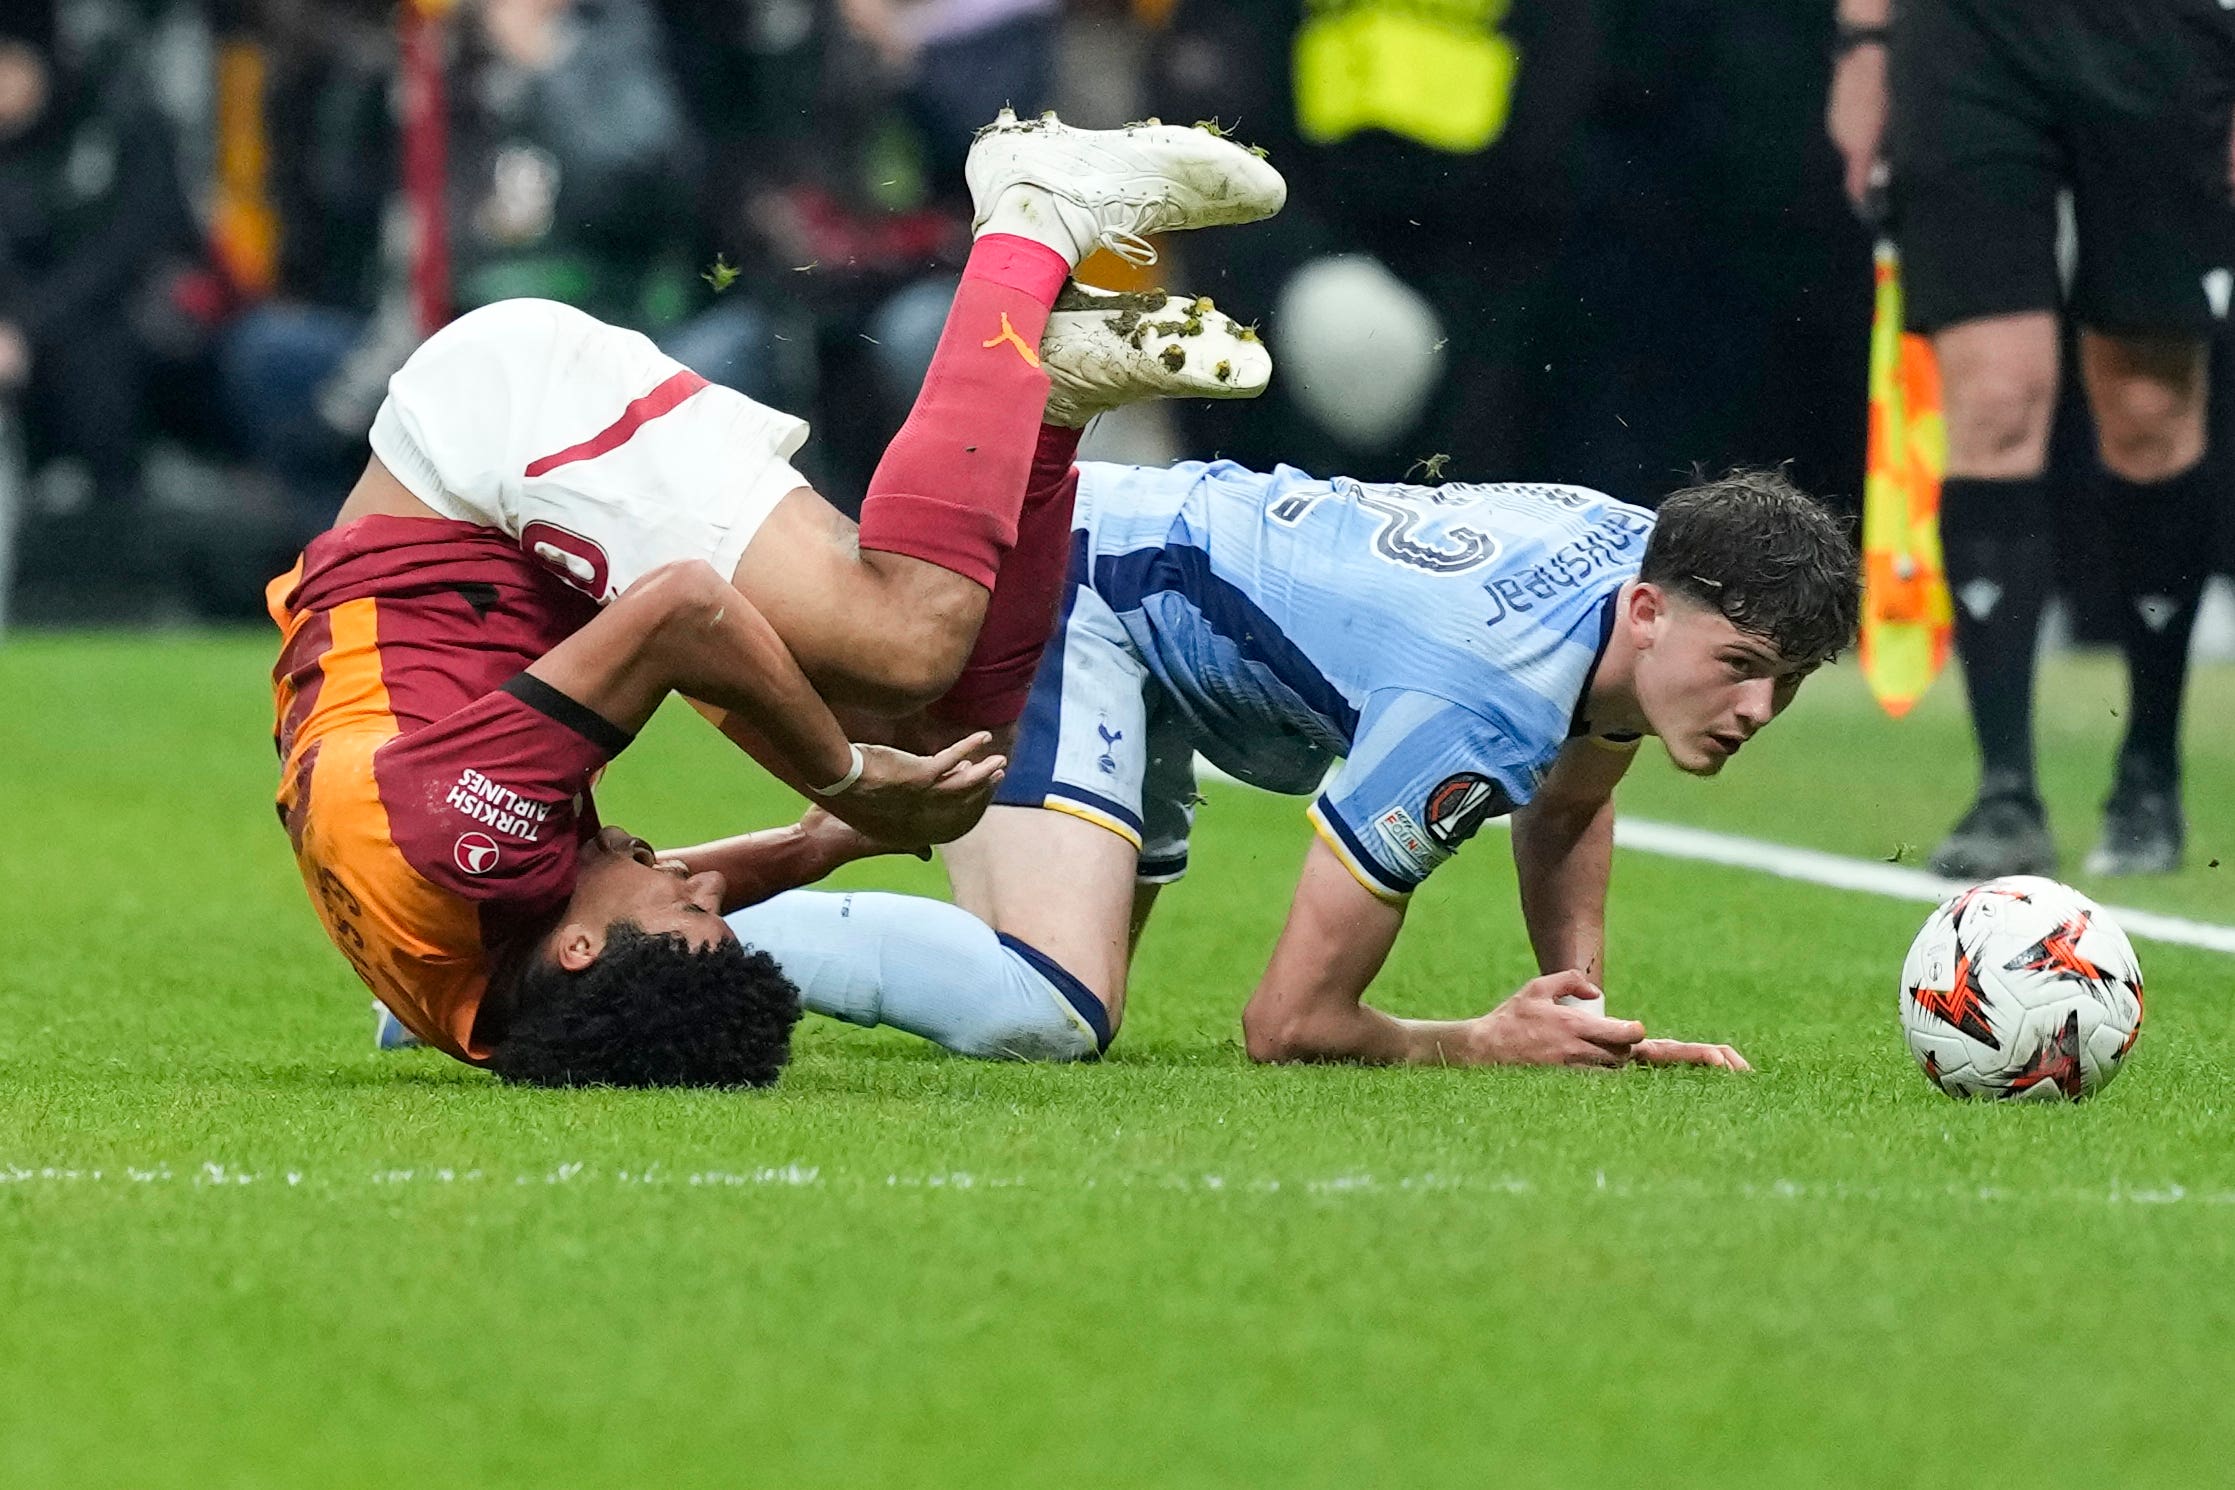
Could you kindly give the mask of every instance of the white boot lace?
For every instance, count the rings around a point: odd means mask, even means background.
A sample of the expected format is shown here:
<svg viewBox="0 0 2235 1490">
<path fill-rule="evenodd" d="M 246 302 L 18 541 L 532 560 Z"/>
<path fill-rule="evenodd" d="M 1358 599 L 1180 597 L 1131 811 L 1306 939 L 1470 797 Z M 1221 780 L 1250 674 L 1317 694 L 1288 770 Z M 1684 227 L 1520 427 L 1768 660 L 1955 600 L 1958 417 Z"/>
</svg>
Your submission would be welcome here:
<svg viewBox="0 0 2235 1490">
<path fill-rule="evenodd" d="M 1097 235 L 1097 242 L 1116 256 L 1137 267 L 1149 267 L 1158 262 L 1159 254 L 1155 247 L 1139 234 L 1127 230 L 1104 226 Z"/>
</svg>

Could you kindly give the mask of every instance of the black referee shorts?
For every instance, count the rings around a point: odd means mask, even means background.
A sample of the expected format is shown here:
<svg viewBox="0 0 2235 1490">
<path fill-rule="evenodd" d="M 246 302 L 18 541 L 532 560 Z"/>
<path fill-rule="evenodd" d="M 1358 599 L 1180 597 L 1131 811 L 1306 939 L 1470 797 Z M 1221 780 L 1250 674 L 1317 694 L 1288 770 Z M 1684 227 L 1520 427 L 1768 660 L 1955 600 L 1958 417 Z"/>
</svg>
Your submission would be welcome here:
<svg viewBox="0 0 2235 1490">
<path fill-rule="evenodd" d="M 1894 32 L 1888 150 L 1909 320 L 1922 331 L 1995 315 L 2064 308 L 2083 326 L 2112 333 L 2208 337 L 2235 309 L 2235 200 L 2230 187 L 2231 127 L 2235 127 L 2235 11 L 2214 0 L 1901 0 Z M 2056 259 L 2058 193 L 2073 192 L 2079 253 L 2067 303 Z"/>
</svg>

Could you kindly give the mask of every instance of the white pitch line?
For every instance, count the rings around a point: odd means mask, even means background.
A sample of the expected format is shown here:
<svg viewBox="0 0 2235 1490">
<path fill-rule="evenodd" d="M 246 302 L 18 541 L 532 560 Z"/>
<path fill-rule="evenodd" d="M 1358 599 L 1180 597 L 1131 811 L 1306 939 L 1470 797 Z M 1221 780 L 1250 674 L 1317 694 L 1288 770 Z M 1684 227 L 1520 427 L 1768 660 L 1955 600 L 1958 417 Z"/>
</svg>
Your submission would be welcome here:
<svg viewBox="0 0 2235 1490">
<path fill-rule="evenodd" d="M 1049 1195 L 1082 1190 L 1178 1192 L 1236 1197 L 1337 1197 L 1364 1202 L 1409 1193 L 1623 1199 L 1674 1199 L 1689 1202 L 1962 1202 L 2046 1204 L 2068 1210 L 2081 1205 L 2185 1205 L 2235 1209 L 2235 1191 L 2222 1187 L 2197 1189 L 2162 1178 L 2139 1185 L 2117 1178 L 2107 1187 L 2017 1188 L 1963 1184 L 1886 1185 L 1720 1173 L 1711 1180 L 1669 1175 L 1611 1176 L 1602 1168 L 1542 1174 L 1427 1172 L 1380 1175 L 1364 1171 L 1295 1175 L 1156 1172 L 1106 1174 L 1071 1170 L 986 1176 L 958 1170 L 923 1173 L 832 1172 L 795 1162 L 733 1170 L 668 1170 L 656 1161 L 636 1169 L 603 1170 L 575 1161 L 525 1172 L 424 1165 L 381 1169 L 256 1169 L 212 1161 L 150 1159 L 145 1165 L 23 1165 L 0 1160 L 0 1188 L 164 1187 L 231 1194 L 253 1189 L 334 1193 L 372 1185 L 388 1191 L 411 1187 L 727 1190 L 756 1187 L 850 1191 L 905 1189 L 954 1193 L 1030 1189 Z"/>
<path fill-rule="evenodd" d="M 1935 904 L 1968 887 L 1968 883 L 1879 861 L 1859 859 L 1678 825 L 1617 816 L 1616 845 L 1656 854 L 1752 870 L 1829 887 Z M 2235 955 L 2235 928 L 2131 907 L 2107 905 L 2103 908 L 2130 935 Z"/>
<path fill-rule="evenodd" d="M 1617 814 L 1616 845 L 1648 853 L 1754 871 L 1828 887 L 1935 905 L 1965 888 L 1969 883 L 1879 861 L 1862 859 Z M 2108 905 L 2104 908 L 2128 935 L 2235 955 L 2235 928 L 2131 907 Z M 1249 786 L 1197 757 L 1198 778 L 1245 787 Z"/>
</svg>

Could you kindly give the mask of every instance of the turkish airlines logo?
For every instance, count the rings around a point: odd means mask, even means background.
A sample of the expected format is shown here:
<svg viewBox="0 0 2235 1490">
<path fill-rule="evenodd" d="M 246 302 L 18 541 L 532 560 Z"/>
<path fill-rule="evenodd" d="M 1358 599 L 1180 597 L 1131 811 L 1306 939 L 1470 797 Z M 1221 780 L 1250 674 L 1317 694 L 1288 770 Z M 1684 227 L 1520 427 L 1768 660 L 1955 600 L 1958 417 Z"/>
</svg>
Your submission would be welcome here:
<svg viewBox="0 0 2235 1490">
<path fill-rule="evenodd" d="M 465 874 L 477 876 L 485 874 L 495 867 L 499 859 L 499 845 L 486 834 L 476 832 L 462 835 L 454 845 L 454 861 Z"/>
</svg>

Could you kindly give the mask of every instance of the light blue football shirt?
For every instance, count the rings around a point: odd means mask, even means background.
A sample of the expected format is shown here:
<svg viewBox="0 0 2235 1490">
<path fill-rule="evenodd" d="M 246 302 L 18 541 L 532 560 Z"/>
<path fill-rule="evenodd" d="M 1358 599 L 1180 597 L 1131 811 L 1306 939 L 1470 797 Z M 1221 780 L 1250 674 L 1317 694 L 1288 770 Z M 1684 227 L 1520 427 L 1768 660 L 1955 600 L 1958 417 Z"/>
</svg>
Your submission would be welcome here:
<svg viewBox="0 0 2235 1490">
<path fill-rule="evenodd" d="M 1486 820 L 1527 803 L 1569 737 L 1588 730 L 1578 707 L 1613 624 L 1615 594 L 1638 571 L 1653 514 L 1584 488 L 1535 484 L 1454 484 L 1431 487 L 1320 479 L 1283 466 L 1266 475 L 1224 462 L 1155 468 L 1083 463 L 1075 526 L 1084 536 L 1085 580 L 1109 603 L 1206 759 L 1238 778 L 1278 792 L 1307 795 L 1343 760 L 1310 809 L 1315 825 L 1364 886 L 1387 899 L 1402 899 Z"/>
</svg>

